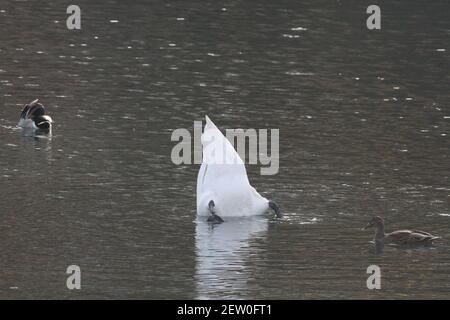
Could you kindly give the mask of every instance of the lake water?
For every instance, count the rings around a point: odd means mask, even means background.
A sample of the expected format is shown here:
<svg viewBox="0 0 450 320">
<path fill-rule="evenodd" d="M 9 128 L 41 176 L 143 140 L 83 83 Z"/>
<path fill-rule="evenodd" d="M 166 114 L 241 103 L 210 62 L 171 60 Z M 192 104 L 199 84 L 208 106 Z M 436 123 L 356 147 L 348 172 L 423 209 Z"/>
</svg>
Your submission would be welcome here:
<svg viewBox="0 0 450 320">
<path fill-rule="evenodd" d="M 449 45 L 449 1 L 381 2 L 382 30 L 369 32 L 366 27 L 366 8 L 371 3 L 364 1 L 228 1 L 206 3 L 202 1 L 140 1 L 126 2 L 77 0 L 81 8 L 82 30 L 69 31 L 66 27 L 66 6 L 58 1 L 0 1 L 0 298 L 101 298 L 178 299 L 243 298 L 251 299 L 450 298 L 450 143 Z M 178 127 L 193 131 L 193 122 L 203 120 L 208 114 L 219 128 L 280 129 L 280 169 L 277 175 L 262 176 L 258 165 L 247 166 L 250 181 L 262 195 L 278 201 L 285 218 L 275 221 L 270 215 L 246 219 L 232 219 L 215 227 L 196 217 L 196 179 L 199 165 L 174 165 L 171 160 L 171 132 Z M 370 242 L 374 232 L 360 230 L 374 214 L 385 217 L 387 231 L 403 228 L 420 228 L 444 238 L 434 246 L 426 249 L 401 249 L 387 246 L 382 254 L 375 253 Z M 22 106 L 38 97 L 55 122 L 51 138 L 24 136 L 16 126 Z M 69 291 L 66 286 L 66 268 L 73 263 L 81 267 L 82 289 Z M 382 290 L 368 290 L 366 268 L 373 263 L 382 268 Z"/>
</svg>

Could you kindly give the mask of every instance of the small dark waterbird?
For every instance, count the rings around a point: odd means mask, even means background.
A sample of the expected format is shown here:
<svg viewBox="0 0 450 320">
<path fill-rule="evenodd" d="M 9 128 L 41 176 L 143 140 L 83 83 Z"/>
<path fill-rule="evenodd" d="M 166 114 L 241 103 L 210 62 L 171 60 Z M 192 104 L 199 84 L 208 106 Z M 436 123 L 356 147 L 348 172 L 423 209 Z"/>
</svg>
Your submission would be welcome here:
<svg viewBox="0 0 450 320">
<path fill-rule="evenodd" d="M 207 221 L 211 223 L 218 224 L 223 223 L 224 221 L 221 217 L 216 214 L 215 209 L 215 204 L 213 200 L 212 200 L 208 203 L 208 207 L 211 214 L 208 218 Z"/>
<path fill-rule="evenodd" d="M 45 114 L 45 109 L 41 102 L 40 104 L 38 98 L 30 103 L 25 105 L 21 113 L 19 121 L 18 126 L 24 129 L 33 130 L 48 133 L 51 131 L 53 121 L 51 117 Z"/>
<path fill-rule="evenodd" d="M 374 241 L 376 245 L 392 244 L 401 245 L 431 245 L 434 241 L 441 238 L 426 232 L 418 230 L 400 230 L 394 231 L 390 233 L 385 233 L 384 225 L 384 221 L 381 217 L 377 216 L 370 220 L 368 224 L 363 229 L 365 230 L 372 227 L 375 227 L 375 234 Z"/>
</svg>

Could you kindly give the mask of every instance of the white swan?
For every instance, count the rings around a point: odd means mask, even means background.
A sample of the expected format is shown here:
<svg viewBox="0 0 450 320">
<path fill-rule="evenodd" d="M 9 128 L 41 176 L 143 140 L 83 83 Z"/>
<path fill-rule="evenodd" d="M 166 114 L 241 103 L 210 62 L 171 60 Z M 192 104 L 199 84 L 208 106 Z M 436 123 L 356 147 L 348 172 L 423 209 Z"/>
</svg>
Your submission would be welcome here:
<svg viewBox="0 0 450 320">
<path fill-rule="evenodd" d="M 203 150 L 203 160 L 199 172 L 197 182 L 197 213 L 201 216 L 209 216 L 208 221 L 213 222 L 223 222 L 222 217 L 260 215 L 271 209 L 275 211 L 277 217 L 282 217 L 279 208 L 275 202 L 268 200 L 260 195 L 250 184 L 247 175 L 244 163 L 231 144 L 210 119 L 206 115 L 206 124 L 201 139 Z"/>
</svg>

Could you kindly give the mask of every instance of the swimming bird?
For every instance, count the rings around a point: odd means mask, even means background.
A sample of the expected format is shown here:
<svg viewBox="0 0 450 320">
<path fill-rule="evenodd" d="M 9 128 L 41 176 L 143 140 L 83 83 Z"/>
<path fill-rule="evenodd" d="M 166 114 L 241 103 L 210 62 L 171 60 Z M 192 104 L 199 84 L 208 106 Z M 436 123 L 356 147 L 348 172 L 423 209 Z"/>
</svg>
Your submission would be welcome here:
<svg viewBox="0 0 450 320">
<path fill-rule="evenodd" d="M 52 125 L 53 121 L 51 117 L 45 114 L 45 110 L 43 105 L 37 99 L 26 105 L 25 106 L 22 111 L 19 121 L 18 126 L 24 129 L 39 131 L 46 133 L 50 132 Z"/>
<path fill-rule="evenodd" d="M 245 166 L 242 160 L 231 144 L 210 119 L 206 115 L 206 124 L 201 138 L 203 150 L 203 160 L 198 174 L 197 183 L 197 214 L 200 216 L 208 216 L 208 222 L 219 223 L 223 222 L 222 217 L 259 215 L 264 213 L 271 209 L 273 210 L 278 218 L 282 217 L 279 206 L 274 201 L 266 199 L 257 192 L 250 184 L 247 175 Z"/>
<path fill-rule="evenodd" d="M 385 233 L 384 228 L 384 221 L 381 217 L 377 216 L 370 220 L 364 229 L 367 229 L 372 227 L 376 228 L 375 234 L 374 241 L 376 245 L 392 244 L 403 245 L 430 245 L 435 240 L 441 237 L 434 236 L 430 233 L 418 230 L 400 230 L 394 231 L 390 233 Z"/>
<path fill-rule="evenodd" d="M 222 218 L 216 214 L 214 201 L 213 200 L 210 200 L 209 204 L 208 202 L 208 208 L 211 214 L 208 218 L 207 221 L 211 223 L 221 223 L 225 221 Z"/>
</svg>

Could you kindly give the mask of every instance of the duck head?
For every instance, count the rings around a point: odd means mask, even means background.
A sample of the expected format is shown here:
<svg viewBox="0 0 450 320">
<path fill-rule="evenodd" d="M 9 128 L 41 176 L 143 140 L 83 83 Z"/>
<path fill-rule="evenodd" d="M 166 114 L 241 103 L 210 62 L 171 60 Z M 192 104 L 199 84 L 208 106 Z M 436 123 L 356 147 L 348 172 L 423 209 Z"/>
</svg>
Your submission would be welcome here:
<svg viewBox="0 0 450 320">
<path fill-rule="evenodd" d="M 45 115 L 41 115 L 43 116 L 38 116 L 33 119 L 38 129 L 45 131 L 49 131 L 51 128 L 52 123 L 52 119 L 49 116 Z"/>
<path fill-rule="evenodd" d="M 384 223 L 383 219 L 379 216 L 375 216 L 377 217 L 372 218 L 369 222 L 363 229 L 365 230 L 369 228 L 374 227 L 378 228 L 383 227 Z"/>
</svg>

